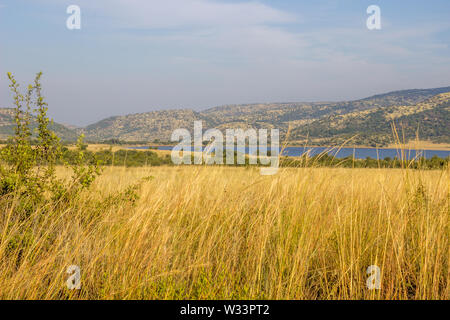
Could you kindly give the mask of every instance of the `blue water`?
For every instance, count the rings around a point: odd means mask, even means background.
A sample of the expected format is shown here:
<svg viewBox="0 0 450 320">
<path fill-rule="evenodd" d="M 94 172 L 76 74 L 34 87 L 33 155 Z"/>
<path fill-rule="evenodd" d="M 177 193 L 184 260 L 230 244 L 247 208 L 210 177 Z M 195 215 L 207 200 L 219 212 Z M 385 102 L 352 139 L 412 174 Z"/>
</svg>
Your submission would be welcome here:
<svg viewBox="0 0 450 320">
<path fill-rule="evenodd" d="M 309 152 L 311 156 L 326 152 L 331 156 L 338 158 L 353 157 L 353 156 L 357 159 L 365 159 L 368 157 L 375 159 L 384 159 L 388 157 L 392 159 L 396 157 L 399 159 L 412 159 L 416 157 L 424 157 L 428 159 L 436 155 L 438 158 L 445 158 L 450 156 L 450 151 L 432 150 L 410 150 L 388 149 L 360 148 L 336 148 L 316 147 L 312 148 L 294 147 L 289 147 L 284 150 L 283 155 L 290 156 L 299 156 L 307 152 Z"/>
<path fill-rule="evenodd" d="M 416 157 L 424 157 L 428 159 L 434 156 L 441 158 L 450 157 L 450 151 L 434 150 L 403 150 L 403 156 L 402 154 L 402 150 L 396 149 L 385 149 L 363 148 L 345 148 L 337 149 L 339 148 L 316 147 L 288 147 L 284 149 L 283 156 L 292 156 L 297 157 L 309 152 L 310 156 L 317 155 L 326 152 L 331 156 L 338 158 L 353 157 L 356 159 L 365 159 L 368 157 L 375 159 L 384 159 L 388 157 L 392 159 L 396 157 L 399 159 L 412 159 Z M 172 150 L 173 146 L 157 146 L 157 150 Z M 135 147 L 132 149 L 149 149 L 149 147 Z M 246 153 L 248 153 L 248 146 L 246 149 Z"/>
</svg>

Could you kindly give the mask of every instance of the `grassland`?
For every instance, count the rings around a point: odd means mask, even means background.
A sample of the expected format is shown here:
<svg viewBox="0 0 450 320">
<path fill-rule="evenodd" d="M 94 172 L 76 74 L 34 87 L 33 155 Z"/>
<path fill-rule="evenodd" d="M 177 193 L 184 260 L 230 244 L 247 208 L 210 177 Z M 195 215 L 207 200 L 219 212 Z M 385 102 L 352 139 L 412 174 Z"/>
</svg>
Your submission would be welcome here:
<svg viewBox="0 0 450 320">
<path fill-rule="evenodd" d="M 42 207 L 33 211 L 26 220 L 14 216 L 16 202 L 0 200 L 0 299 L 330 299 L 448 299 L 450 290 L 449 280 L 449 224 L 450 202 L 449 169 L 433 171 L 382 169 L 306 168 L 283 168 L 274 176 L 260 176 L 258 168 L 245 168 L 188 166 L 180 167 L 107 168 L 91 187 L 65 206 Z M 66 289 L 67 269 L 71 264 L 81 267 L 81 290 Z M 368 290 L 366 269 L 369 265 L 378 265 L 381 271 L 381 290 Z M 70 171 L 58 167 L 58 177 L 69 177 Z"/>
</svg>

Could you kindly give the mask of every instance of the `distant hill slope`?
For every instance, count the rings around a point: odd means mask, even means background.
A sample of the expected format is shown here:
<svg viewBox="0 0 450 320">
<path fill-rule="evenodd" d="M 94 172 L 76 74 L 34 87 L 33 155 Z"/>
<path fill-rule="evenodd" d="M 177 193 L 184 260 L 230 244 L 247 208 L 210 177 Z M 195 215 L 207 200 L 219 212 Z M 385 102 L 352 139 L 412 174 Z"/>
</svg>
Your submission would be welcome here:
<svg viewBox="0 0 450 320">
<path fill-rule="evenodd" d="M 422 89 L 414 89 L 398 91 L 391 92 L 383 94 L 375 95 L 368 98 L 362 99 L 362 101 L 368 100 L 373 103 L 376 103 L 382 106 L 385 105 L 411 105 L 419 103 L 424 101 L 438 94 L 450 92 L 450 87 L 440 87 L 442 88 Z"/>
<path fill-rule="evenodd" d="M 374 103 L 374 107 L 363 111 L 354 111 L 350 113 L 325 116 L 306 125 L 294 129 L 291 134 L 292 140 L 302 140 L 309 136 L 311 140 L 317 144 L 340 144 L 351 138 L 353 144 L 378 145 L 386 145 L 393 141 L 393 124 L 402 140 L 404 136 L 408 140 L 414 139 L 417 132 L 421 139 L 426 139 L 438 143 L 450 143 L 450 93 L 442 93 L 416 104 L 402 105 L 380 106 Z"/>
<path fill-rule="evenodd" d="M 337 145 L 352 138 L 352 144 L 384 146 L 393 142 L 392 123 L 409 139 L 413 139 L 418 129 L 420 139 L 435 142 L 450 143 L 450 112 L 449 107 L 450 87 L 442 88 L 404 90 L 381 94 L 358 100 L 337 102 L 317 102 L 269 103 L 221 106 L 198 112 L 189 109 L 156 111 L 108 118 L 83 128 L 71 128 L 56 123 L 51 127 L 63 140 L 72 141 L 81 133 L 85 134 L 87 141 L 100 142 L 109 140 L 153 142 L 168 142 L 174 129 L 185 128 L 192 132 L 194 121 L 202 120 L 204 130 L 211 128 L 218 128 L 222 130 L 229 128 L 275 128 L 280 129 L 283 140 L 290 126 L 289 142 L 302 144 L 306 142 L 317 145 Z M 12 109 L 0 109 L 0 138 L 4 139 L 13 133 L 14 125 Z"/>
<path fill-rule="evenodd" d="M 5 140 L 14 134 L 15 127 L 16 127 L 14 119 L 14 109 L 10 108 L 0 108 L 0 139 Z M 57 134 L 62 140 L 67 141 L 76 141 L 77 135 L 75 131 L 68 128 L 63 125 L 57 123 L 49 124 L 49 128 Z M 30 123 L 33 130 L 37 128 L 37 124 L 34 120 Z"/>
<path fill-rule="evenodd" d="M 291 129 L 289 140 L 293 142 L 304 143 L 307 138 L 310 143 L 321 145 L 341 143 L 351 137 L 358 135 L 353 140 L 353 144 L 375 145 L 382 146 L 392 142 L 392 133 L 391 124 L 393 120 L 406 130 L 406 138 L 413 139 L 418 128 L 420 138 L 436 142 L 450 142 L 449 124 L 448 94 L 450 87 L 443 88 L 403 90 L 378 95 L 354 101 L 306 103 L 274 103 L 220 106 L 199 112 L 188 110 L 177 110 L 159 111 L 108 118 L 77 131 L 84 133 L 89 140 L 96 141 L 115 139 L 126 141 L 169 141 L 172 132 L 178 128 L 185 128 L 191 131 L 195 120 L 202 120 L 204 129 L 211 128 L 278 128 L 284 136 L 290 125 Z"/>
<path fill-rule="evenodd" d="M 87 139 L 93 141 L 100 141 L 112 139 L 118 139 L 124 141 L 152 141 L 160 139 L 166 141 L 170 140 L 171 135 L 173 131 L 178 128 L 192 129 L 194 120 L 200 120 L 203 118 L 198 113 L 191 110 L 166 110 L 123 116 L 119 116 L 108 118 L 82 129 L 78 130 L 79 133 L 84 133 Z"/>
</svg>

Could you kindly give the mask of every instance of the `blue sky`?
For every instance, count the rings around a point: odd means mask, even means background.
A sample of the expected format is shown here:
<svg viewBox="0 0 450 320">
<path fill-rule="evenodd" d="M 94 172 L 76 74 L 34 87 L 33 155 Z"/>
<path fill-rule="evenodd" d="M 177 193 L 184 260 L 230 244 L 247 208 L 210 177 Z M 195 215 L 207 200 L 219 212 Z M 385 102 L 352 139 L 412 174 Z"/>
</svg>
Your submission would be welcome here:
<svg viewBox="0 0 450 320">
<path fill-rule="evenodd" d="M 30 82 L 37 71 L 44 71 L 44 92 L 49 103 L 50 113 L 56 121 L 83 126 L 109 116 L 175 108 L 191 108 L 198 110 L 217 105 L 262 102 L 311 101 L 331 101 L 360 98 L 392 90 L 450 86 L 450 0 L 421 1 L 409 0 L 340 0 L 295 1 L 291 0 L 252 1 L 172 0 L 158 1 L 142 0 L 0 0 L 0 106 L 12 106 L 5 72 L 12 71 L 23 84 Z M 81 30 L 67 30 L 66 25 L 66 8 L 73 3 L 81 7 Z M 381 8 L 382 29 L 370 31 L 366 27 L 367 7 L 374 4 Z"/>
</svg>

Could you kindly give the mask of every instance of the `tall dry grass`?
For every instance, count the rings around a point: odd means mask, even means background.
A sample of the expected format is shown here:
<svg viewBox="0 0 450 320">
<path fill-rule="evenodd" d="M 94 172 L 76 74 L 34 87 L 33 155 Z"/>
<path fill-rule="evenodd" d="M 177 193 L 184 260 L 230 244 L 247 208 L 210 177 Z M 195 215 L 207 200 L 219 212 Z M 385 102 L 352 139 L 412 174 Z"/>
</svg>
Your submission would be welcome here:
<svg viewBox="0 0 450 320">
<path fill-rule="evenodd" d="M 70 205 L 50 211 L 42 208 L 25 220 L 15 220 L 13 204 L 3 205 L 0 217 L 0 299 L 315 299 L 449 299 L 449 171 L 429 171 L 313 168 L 281 169 L 276 176 L 260 176 L 258 168 L 192 167 L 175 168 L 107 169 L 90 191 L 84 193 Z M 81 267 L 81 290 L 66 289 L 67 269 L 71 264 Z M 381 268 L 381 290 L 368 290 L 366 268 L 375 264 Z M 140 181 L 140 185 L 123 193 L 122 200 L 112 195 Z M 26 246 L 13 246 L 19 237 Z M 61 170 L 62 177 L 70 173 Z"/>
</svg>

